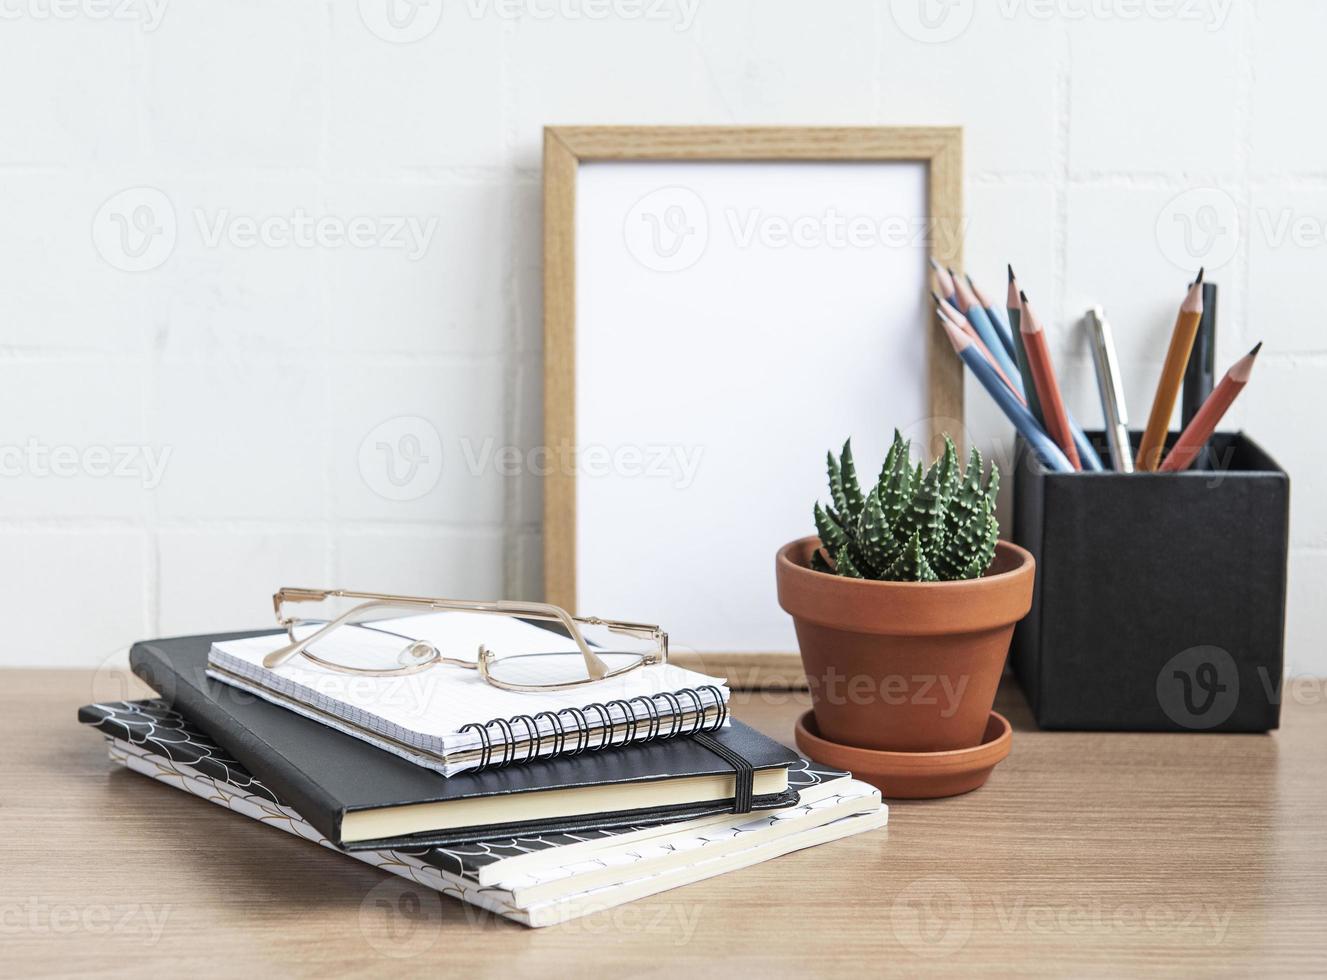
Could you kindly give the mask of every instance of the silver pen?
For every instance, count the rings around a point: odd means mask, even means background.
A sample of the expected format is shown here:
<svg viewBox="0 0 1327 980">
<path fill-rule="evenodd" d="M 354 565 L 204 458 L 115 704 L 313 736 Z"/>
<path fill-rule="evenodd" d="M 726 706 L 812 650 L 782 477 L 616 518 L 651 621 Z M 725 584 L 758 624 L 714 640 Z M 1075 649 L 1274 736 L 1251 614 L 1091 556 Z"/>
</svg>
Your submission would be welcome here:
<svg viewBox="0 0 1327 980">
<path fill-rule="evenodd" d="M 1111 330 L 1101 307 L 1096 305 L 1086 313 L 1104 419 L 1104 425 L 1114 471 L 1132 473 L 1134 469 L 1124 392 Z"/>
</svg>

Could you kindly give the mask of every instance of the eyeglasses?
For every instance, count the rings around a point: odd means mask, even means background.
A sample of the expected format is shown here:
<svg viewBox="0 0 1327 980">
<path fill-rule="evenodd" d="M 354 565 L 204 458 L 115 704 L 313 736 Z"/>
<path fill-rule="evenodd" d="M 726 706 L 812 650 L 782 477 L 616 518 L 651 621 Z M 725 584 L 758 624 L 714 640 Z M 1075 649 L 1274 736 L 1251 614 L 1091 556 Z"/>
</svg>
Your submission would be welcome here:
<svg viewBox="0 0 1327 980">
<path fill-rule="evenodd" d="M 299 656 L 323 668 L 344 673 L 374 676 L 396 676 L 416 673 L 438 665 L 475 669 L 486 683 L 503 690 L 529 692 L 567 689 L 622 675 L 638 668 L 667 662 L 667 634 L 657 626 L 589 617 L 575 617 L 554 604 L 514 601 L 476 601 L 418 597 L 340 590 L 282 588 L 272 596 L 277 623 L 285 629 L 291 642 L 266 656 L 262 664 L 272 670 Z M 413 615 L 448 611 L 487 614 L 518 619 L 557 623 L 576 646 L 576 651 L 501 654 L 480 643 L 475 660 L 446 656 L 431 642 L 396 631 L 401 620 L 373 619 L 392 609 L 409 610 Z M 327 620 L 291 615 L 290 606 L 349 599 L 357 603 L 350 609 Z M 600 631 L 616 647 L 619 638 L 629 637 L 645 649 L 621 652 L 588 642 L 586 632 Z M 550 630 L 550 640 L 560 635 Z"/>
</svg>

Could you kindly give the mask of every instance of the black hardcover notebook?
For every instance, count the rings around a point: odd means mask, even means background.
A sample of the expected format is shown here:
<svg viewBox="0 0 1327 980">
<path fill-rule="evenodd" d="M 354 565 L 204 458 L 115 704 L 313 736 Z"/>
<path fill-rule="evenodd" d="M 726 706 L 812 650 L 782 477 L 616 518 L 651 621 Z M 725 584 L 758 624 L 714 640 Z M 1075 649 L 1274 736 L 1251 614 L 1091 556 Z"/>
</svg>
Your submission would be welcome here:
<svg viewBox="0 0 1327 980">
<path fill-rule="evenodd" d="M 129 655 L 132 669 L 176 708 L 288 802 L 333 843 L 349 850 L 453 845 L 494 837 L 669 822 L 732 810 L 740 783 L 737 769 L 751 769 L 750 810 L 772 809 L 796 804 L 798 794 L 788 786 L 787 767 L 798 760 L 796 753 L 738 722 L 705 736 L 684 737 L 447 778 L 288 710 L 206 677 L 208 652 L 213 642 L 256 633 L 146 641 L 136 644 Z"/>
</svg>

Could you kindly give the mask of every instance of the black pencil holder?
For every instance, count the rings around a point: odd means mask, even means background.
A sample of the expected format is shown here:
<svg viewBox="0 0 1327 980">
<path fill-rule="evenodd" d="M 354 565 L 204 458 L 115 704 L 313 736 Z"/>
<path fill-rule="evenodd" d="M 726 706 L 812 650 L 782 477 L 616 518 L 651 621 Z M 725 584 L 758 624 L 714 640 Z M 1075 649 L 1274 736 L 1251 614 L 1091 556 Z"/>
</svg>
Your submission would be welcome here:
<svg viewBox="0 0 1327 980">
<path fill-rule="evenodd" d="M 1020 437 L 1016 453 L 1014 540 L 1037 558 L 1036 585 L 1031 612 L 1017 627 L 1011 651 L 1013 666 L 1041 728 L 1088 730 L 1261 732 L 1278 727 L 1282 679 L 1289 515 L 1288 474 L 1244 433 L 1217 433 L 1205 451 L 1200 469 L 1177 473 L 1054 473 L 1043 467 Z M 1103 435 L 1089 433 L 1104 460 L 1110 460 Z"/>
</svg>

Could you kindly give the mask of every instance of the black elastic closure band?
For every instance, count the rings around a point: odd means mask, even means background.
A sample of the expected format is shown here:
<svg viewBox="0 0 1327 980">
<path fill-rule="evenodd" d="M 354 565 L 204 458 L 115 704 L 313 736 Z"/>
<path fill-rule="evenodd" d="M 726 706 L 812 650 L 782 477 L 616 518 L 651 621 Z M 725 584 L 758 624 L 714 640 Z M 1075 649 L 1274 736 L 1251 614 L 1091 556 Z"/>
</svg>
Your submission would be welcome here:
<svg viewBox="0 0 1327 980">
<path fill-rule="evenodd" d="M 724 760 L 733 768 L 736 778 L 733 813 L 744 814 L 752 811 L 754 791 L 754 769 L 749 761 L 743 756 L 717 740 L 707 733 L 698 733 L 693 736 L 693 740 Z"/>
</svg>

